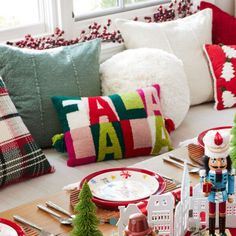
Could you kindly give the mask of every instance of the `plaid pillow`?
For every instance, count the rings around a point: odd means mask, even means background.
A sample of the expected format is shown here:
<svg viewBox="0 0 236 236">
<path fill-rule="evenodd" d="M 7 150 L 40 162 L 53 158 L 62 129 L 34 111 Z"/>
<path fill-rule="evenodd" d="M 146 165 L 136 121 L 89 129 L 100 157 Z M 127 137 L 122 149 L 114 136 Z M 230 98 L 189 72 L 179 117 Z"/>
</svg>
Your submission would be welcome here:
<svg viewBox="0 0 236 236">
<path fill-rule="evenodd" d="M 73 166 L 99 161 L 126 158 L 144 155 L 157 155 L 160 151 L 172 149 L 171 142 L 165 126 L 164 119 L 161 112 L 160 101 L 160 88 L 158 84 L 153 86 L 127 93 L 121 94 L 114 94 L 109 96 L 91 97 L 72 97 L 58 96 L 51 98 L 58 113 L 65 135 L 66 148 L 68 153 L 69 158 L 67 164 Z"/>
<path fill-rule="evenodd" d="M 3 81 L 0 76 L 0 187 L 8 185 L 12 183 L 21 181 L 24 179 L 30 178 L 53 172 L 54 170 L 50 165 L 42 151 L 36 144 L 34 140 L 28 130 L 24 124 L 15 107 L 9 96 L 8 92 Z"/>
</svg>

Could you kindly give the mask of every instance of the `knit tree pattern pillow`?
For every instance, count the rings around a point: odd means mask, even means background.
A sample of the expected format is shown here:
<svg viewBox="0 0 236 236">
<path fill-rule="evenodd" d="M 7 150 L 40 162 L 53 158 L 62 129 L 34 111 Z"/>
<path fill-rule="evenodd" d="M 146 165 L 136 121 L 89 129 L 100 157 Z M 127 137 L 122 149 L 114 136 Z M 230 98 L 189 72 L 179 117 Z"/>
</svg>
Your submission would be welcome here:
<svg viewBox="0 0 236 236">
<path fill-rule="evenodd" d="M 1 130 L 0 139 L 0 187 L 1 187 L 30 178 L 42 175 L 53 171 L 53 169 L 50 165 L 42 151 L 36 144 L 28 130 L 24 124 L 15 107 L 9 96 L 8 92 L 0 76 L 0 132 Z"/>
<path fill-rule="evenodd" d="M 223 45 L 205 45 L 204 48 L 210 65 L 211 71 L 214 81 L 215 109 L 220 110 L 232 107 L 236 107 L 236 72 L 235 74 L 236 68 L 236 45 L 229 46 Z"/>
<path fill-rule="evenodd" d="M 67 164 L 73 166 L 106 160 L 126 158 L 151 154 L 156 155 L 164 148 L 171 150 L 171 144 L 168 133 L 165 127 L 164 120 L 162 116 L 160 104 L 160 89 L 159 85 L 152 85 L 154 86 L 123 94 L 114 94 L 109 96 L 89 97 L 53 97 L 52 100 L 57 111 L 64 131 L 66 146 L 69 158 Z"/>
</svg>

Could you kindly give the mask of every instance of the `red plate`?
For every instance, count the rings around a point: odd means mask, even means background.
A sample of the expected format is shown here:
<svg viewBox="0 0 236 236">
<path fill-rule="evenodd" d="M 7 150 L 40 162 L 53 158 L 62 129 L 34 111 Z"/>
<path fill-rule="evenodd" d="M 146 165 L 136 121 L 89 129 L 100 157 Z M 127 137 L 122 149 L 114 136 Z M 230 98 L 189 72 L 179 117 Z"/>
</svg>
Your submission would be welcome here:
<svg viewBox="0 0 236 236">
<path fill-rule="evenodd" d="M 17 233 L 18 236 L 26 236 L 26 235 L 20 226 L 18 225 L 14 222 L 6 219 L 0 218 L 0 224 L 6 225 L 6 227 L 10 228 Z M 1 226 L 0 228 L 0 235 L 4 235 L 2 234 L 1 233 Z"/>
<path fill-rule="evenodd" d="M 198 142 L 203 148 L 204 146 L 203 139 L 206 133 L 211 130 L 215 130 L 228 129 L 232 129 L 232 126 L 224 126 L 222 127 L 217 127 L 206 130 L 202 132 L 198 135 Z"/>
<path fill-rule="evenodd" d="M 107 175 L 111 177 L 118 176 L 118 173 L 128 173 L 134 174 L 138 176 L 139 177 L 141 177 L 137 175 L 142 175 L 146 176 L 146 178 L 150 178 L 150 186 L 152 186 L 152 189 L 151 194 L 162 194 L 166 187 L 166 183 L 162 177 L 154 172 L 148 170 L 137 168 L 113 168 L 109 169 L 106 169 L 101 171 L 95 172 L 89 175 L 82 180 L 80 184 L 80 188 L 82 188 L 82 185 L 86 179 L 89 183 L 91 188 L 92 181 L 99 180 L 103 180 L 102 178 Z M 113 209 L 117 209 L 119 205 L 120 206 L 126 206 L 131 203 L 137 203 L 147 199 L 151 196 L 149 195 L 142 198 L 138 198 L 134 200 L 121 200 L 121 199 L 114 201 L 105 199 L 101 197 L 98 197 L 94 196 L 92 200 L 97 205 L 106 208 Z M 157 186 L 155 190 L 155 186 L 153 189 L 153 183 L 157 183 Z M 111 183 L 113 185 L 111 178 L 107 184 L 107 185 Z M 95 181 L 95 187 L 97 183 Z M 106 184 L 104 184 L 105 186 L 106 188 Z M 91 191 L 93 187 L 94 186 L 92 186 Z M 120 182 L 121 180 L 117 181 Z M 116 184 L 115 181 L 114 184 Z"/>
</svg>

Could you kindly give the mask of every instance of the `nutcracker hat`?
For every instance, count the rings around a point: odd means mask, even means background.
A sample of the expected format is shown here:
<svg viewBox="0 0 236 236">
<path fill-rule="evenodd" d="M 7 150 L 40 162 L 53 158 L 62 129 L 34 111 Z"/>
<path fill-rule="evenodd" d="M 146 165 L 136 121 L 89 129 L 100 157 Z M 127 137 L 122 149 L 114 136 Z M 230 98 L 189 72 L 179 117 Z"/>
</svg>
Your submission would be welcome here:
<svg viewBox="0 0 236 236">
<path fill-rule="evenodd" d="M 222 130 L 211 130 L 207 132 L 203 139 L 203 142 L 205 146 L 205 155 L 209 157 L 216 158 L 225 158 L 229 155 L 230 149 L 229 145 L 230 143 L 230 134 L 228 131 Z"/>
</svg>

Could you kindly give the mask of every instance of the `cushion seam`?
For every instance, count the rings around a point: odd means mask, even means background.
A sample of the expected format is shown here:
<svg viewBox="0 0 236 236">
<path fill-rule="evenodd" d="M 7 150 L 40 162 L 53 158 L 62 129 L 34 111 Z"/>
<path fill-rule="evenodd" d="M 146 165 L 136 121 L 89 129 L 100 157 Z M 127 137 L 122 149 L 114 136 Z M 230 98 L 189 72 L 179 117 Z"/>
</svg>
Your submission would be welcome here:
<svg viewBox="0 0 236 236">
<path fill-rule="evenodd" d="M 76 66 L 72 55 L 71 54 L 71 49 L 67 50 L 66 51 L 68 56 L 72 63 L 74 73 L 74 77 L 78 90 L 78 94 L 82 94 L 82 93 L 79 81 L 79 73 Z"/>
<path fill-rule="evenodd" d="M 36 89 L 36 93 L 39 99 L 39 103 L 40 117 L 41 124 L 42 130 L 40 131 L 44 132 L 45 131 L 44 126 L 45 128 L 44 123 L 43 112 L 42 97 L 39 84 L 39 80 L 37 71 L 36 66 L 36 62 L 35 57 L 33 54 L 31 57 L 32 61 L 32 63 L 34 71 L 34 78 Z"/>
</svg>

